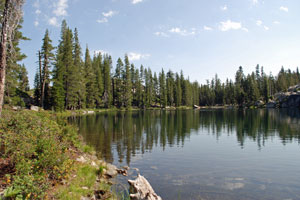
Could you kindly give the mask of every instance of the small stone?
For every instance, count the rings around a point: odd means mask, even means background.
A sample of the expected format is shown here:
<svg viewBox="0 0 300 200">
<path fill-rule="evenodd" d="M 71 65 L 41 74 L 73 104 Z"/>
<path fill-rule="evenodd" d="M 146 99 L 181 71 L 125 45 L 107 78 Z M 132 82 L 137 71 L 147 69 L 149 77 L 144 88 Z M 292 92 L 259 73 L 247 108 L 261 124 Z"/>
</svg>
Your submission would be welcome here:
<svg viewBox="0 0 300 200">
<path fill-rule="evenodd" d="M 84 187 L 86 186 L 82 187 L 82 189 L 87 190 L 88 190 L 88 187 Z"/>
<path fill-rule="evenodd" d="M 91 164 L 93 167 L 97 167 L 97 165 L 93 160 Z"/>
<path fill-rule="evenodd" d="M 80 156 L 80 157 L 75 160 L 82 163 L 86 163 L 88 161 L 82 156 Z"/>
<path fill-rule="evenodd" d="M 39 111 L 39 107 L 35 106 L 31 106 L 30 109 L 30 110 L 38 112 Z"/>
</svg>

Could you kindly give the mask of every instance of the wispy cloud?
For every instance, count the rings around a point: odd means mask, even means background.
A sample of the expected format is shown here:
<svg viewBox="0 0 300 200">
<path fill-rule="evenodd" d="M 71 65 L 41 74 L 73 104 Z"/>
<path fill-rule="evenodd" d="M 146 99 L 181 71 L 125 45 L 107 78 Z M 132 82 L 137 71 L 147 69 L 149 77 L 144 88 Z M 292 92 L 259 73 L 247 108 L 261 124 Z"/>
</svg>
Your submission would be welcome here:
<svg viewBox="0 0 300 200">
<path fill-rule="evenodd" d="M 128 57 L 130 61 L 135 61 L 143 59 L 146 59 L 150 57 L 152 55 L 148 54 L 144 54 L 132 52 L 130 52 L 129 54 L 128 52 Z"/>
<path fill-rule="evenodd" d="M 228 10 L 228 9 L 227 5 L 225 5 L 221 7 L 221 10 L 224 11 Z"/>
<path fill-rule="evenodd" d="M 108 18 L 110 18 L 117 14 L 119 12 L 111 10 L 107 12 L 103 12 L 102 15 L 103 17 L 102 18 L 97 20 L 98 23 L 107 23 L 108 22 Z"/>
<path fill-rule="evenodd" d="M 57 4 L 56 2 L 55 5 L 55 10 L 52 12 L 57 16 L 67 16 L 67 14 L 68 14 L 66 9 L 68 8 L 68 0 L 58 0 Z"/>
<path fill-rule="evenodd" d="M 100 23 L 107 23 L 108 21 L 108 19 L 106 18 L 101 18 L 103 19 L 98 19 L 97 22 Z"/>
<path fill-rule="evenodd" d="M 238 22 L 230 21 L 232 20 L 226 20 L 228 21 L 220 22 L 219 30 L 220 28 L 220 30 L 226 32 L 224 31 L 234 30 L 238 30 L 240 29 L 245 31 L 248 32 L 248 31 L 249 30 L 242 26 L 242 23 Z"/>
<path fill-rule="evenodd" d="M 39 24 L 39 21 L 35 20 L 34 22 L 34 26 L 36 26 L 36 28 Z"/>
<path fill-rule="evenodd" d="M 58 27 L 59 26 L 58 21 L 56 17 L 52 17 L 51 19 L 50 17 L 48 21 L 49 25 L 50 25 Z"/>
<path fill-rule="evenodd" d="M 270 28 L 268 26 L 264 26 L 264 28 L 267 32 Z"/>
<path fill-rule="evenodd" d="M 132 0 L 131 3 L 133 4 L 137 4 L 143 2 L 143 0 Z"/>
<path fill-rule="evenodd" d="M 260 26 L 264 23 L 260 20 L 257 20 L 256 23 L 257 26 Z"/>
<path fill-rule="evenodd" d="M 102 55 L 109 54 L 109 52 L 104 50 L 98 49 L 100 50 L 95 50 L 94 53 L 94 55 L 99 55 L 101 52 Z"/>
<path fill-rule="evenodd" d="M 214 30 L 212 28 L 208 26 L 204 26 L 203 28 L 205 31 L 209 31 Z"/>
<path fill-rule="evenodd" d="M 164 37 L 169 37 L 169 35 L 164 32 L 155 32 L 154 35 Z"/>
<path fill-rule="evenodd" d="M 278 21 L 272 21 L 274 22 L 272 23 L 277 25 L 281 23 Z"/>
<path fill-rule="evenodd" d="M 117 15 L 117 12 L 112 10 L 111 10 L 107 12 L 103 12 L 102 15 L 105 17 L 113 17 L 116 13 Z"/>
<path fill-rule="evenodd" d="M 181 29 L 177 27 L 173 27 L 175 28 L 172 28 L 168 31 L 171 33 L 175 33 L 180 35 L 183 36 L 195 35 L 196 33 L 195 29 L 193 29 L 190 31 L 184 30 L 186 29 Z"/>
<path fill-rule="evenodd" d="M 33 3 L 33 6 L 35 10 L 36 17 L 34 22 L 34 26 L 36 26 L 36 28 L 39 24 L 39 21 L 41 13 L 40 6 L 40 2 L 41 1 L 37 0 Z"/>
<path fill-rule="evenodd" d="M 253 2 L 251 3 L 255 5 L 258 4 L 258 0 L 250 0 Z"/>
<path fill-rule="evenodd" d="M 289 11 L 288 7 L 281 6 L 279 9 L 282 11 L 287 12 Z"/>
</svg>

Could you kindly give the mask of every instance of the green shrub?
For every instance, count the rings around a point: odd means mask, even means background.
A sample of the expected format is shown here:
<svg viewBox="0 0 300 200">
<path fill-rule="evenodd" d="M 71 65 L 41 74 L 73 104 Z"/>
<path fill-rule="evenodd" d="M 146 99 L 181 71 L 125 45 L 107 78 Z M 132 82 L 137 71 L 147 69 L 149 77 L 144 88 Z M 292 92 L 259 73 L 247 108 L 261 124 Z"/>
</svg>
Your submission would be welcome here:
<svg viewBox="0 0 300 200">
<path fill-rule="evenodd" d="M 69 147 L 78 143 L 76 131 L 73 127 L 69 126 L 62 122 L 57 120 L 52 116 L 45 112 L 37 112 L 27 111 L 15 112 L 5 111 L 0 122 L 0 158 L 9 159 L 13 164 L 15 173 L 11 178 L 11 182 L 6 192 L 9 197 L 15 196 L 14 198 L 20 197 L 25 198 L 33 197 L 35 199 L 43 198 L 48 187 L 51 182 L 58 182 L 66 177 L 72 165 L 72 161 L 68 157 L 67 152 Z"/>
</svg>

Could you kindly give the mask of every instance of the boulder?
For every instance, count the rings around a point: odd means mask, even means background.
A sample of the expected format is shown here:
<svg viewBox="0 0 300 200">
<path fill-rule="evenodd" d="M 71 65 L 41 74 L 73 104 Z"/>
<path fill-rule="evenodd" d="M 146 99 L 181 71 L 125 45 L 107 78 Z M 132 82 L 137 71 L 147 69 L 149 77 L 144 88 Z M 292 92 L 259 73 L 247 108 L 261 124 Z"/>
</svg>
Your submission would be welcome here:
<svg viewBox="0 0 300 200">
<path fill-rule="evenodd" d="M 33 104 L 30 108 L 30 110 L 38 112 L 39 111 L 39 107 L 37 106 L 33 106 Z"/>
<path fill-rule="evenodd" d="M 117 176 L 118 172 L 118 171 L 117 167 L 111 164 L 107 164 L 106 167 L 105 175 L 110 176 L 108 177 L 113 177 Z"/>
</svg>

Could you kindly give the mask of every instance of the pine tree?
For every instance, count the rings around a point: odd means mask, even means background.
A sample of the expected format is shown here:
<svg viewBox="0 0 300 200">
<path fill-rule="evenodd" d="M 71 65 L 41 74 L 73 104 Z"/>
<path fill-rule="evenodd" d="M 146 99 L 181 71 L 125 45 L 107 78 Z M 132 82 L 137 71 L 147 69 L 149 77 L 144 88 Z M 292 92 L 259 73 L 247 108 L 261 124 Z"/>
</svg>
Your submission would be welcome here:
<svg viewBox="0 0 300 200">
<path fill-rule="evenodd" d="M 180 78 L 177 72 L 176 74 L 176 93 L 175 97 L 176 107 L 180 107 L 182 104 L 181 105 L 182 101 L 182 90 Z"/>
<path fill-rule="evenodd" d="M 45 35 L 43 39 L 43 43 L 41 51 L 42 61 L 42 69 L 41 74 L 42 80 L 40 80 L 41 82 L 41 104 L 42 108 L 46 109 L 50 108 L 50 74 L 52 61 L 54 60 L 54 54 L 51 52 L 55 49 L 54 48 L 51 43 L 52 43 L 52 41 L 49 36 L 49 33 L 48 28 L 45 33 Z"/>
<path fill-rule="evenodd" d="M 82 54 L 81 47 L 79 41 L 78 35 L 78 31 L 79 30 L 75 29 L 74 34 L 74 48 L 73 46 L 74 52 L 73 51 L 74 61 L 74 69 L 77 74 L 76 78 L 77 82 L 75 88 L 76 86 L 76 95 L 77 103 L 76 105 L 77 109 L 85 108 L 86 106 L 86 86 L 85 71 L 85 67 L 81 58 Z"/>
<path fill-rule="evenodd" d="M 95 58 L 93 62 L 93 66 L 96 77 L 96 87 L 94 91 L 96 93 L 95 97 L 97 108 L 101 108 L 100 107 L 102 103 L 102 97 L 104 88 L 103 83 L 103 77 L 102 73 L 103 71 L 102 60 L 102 56 L 100 52 Z"/>
<path fill-rule="evenodd" d="M 93 108 L 95 107 L 96 99 L 96 95 L 94 89 L 95 91 L 96 85 L 96 77 L 95 72 L 92 65 L 92 61 L 90 55 L 88 47 L 86 47 L 85 58 L 85 69 L 86 75 L 85 73 L 86 85 L 86 104 L 87 108 Z"/>
<path fill-rule="evenodd" d="M 126 108 L 130 108 L 132 104 L 132 87 L 131 80 L 130 65 L 129 60 L 127 55 L 125 55 L 125 61 L 124 59 L 125 67 L 125 77 L 124 81 L 125 87 L 124 95 L 125 99 L 124 100 L 124 104 Z"/>
<path fill-rule="evenodd" d="M 166 80 L 164 71 L 162 68 L 162 72 L 159 75 L 160 91 L 160 101 L 161 107 L 165 108 L 167 105 L 167 99 L 166 84 Z"/>
<path fill-rule="evenodd" d="M 109 108 L 112 104 L 112 92 L 111 75 L 111 67 L 112 63 L 111 58 L 110 56 L 105 56 L 104 59 L 104 69 L 103 67 L 104 73 L 103 71 L 104 79 L 104 88 L 103 101 L 106 108 Z"/>
<path fill-rule="evenodd" d="M 52 102 L 53 108 L 57 111 L 63 111 L 65 108 L 65 90 L 64 83 L 66 71 L 66 68 L 64 62 L 64 55 L 65 47 L 67 32 L 67 24 L 65 20 L 63 20 L 61 28 L 61 39 L 59 42 L 58 48 L 56 56 L 56 61 L 53 72 L 53 79 L 52 98 Z"/>
<path fill-rule="evenodd" d="M 28 77 L 28 73 L 24 64 L 22 65 L 21 65 L 19 73 L 19 84 L 18 88 L 22 91 L 24 92 L 28 92 L 30 90 Z"/>
<path fill-rule="evenodd" d="M 122 74 L 124 70 L 124 65 L 121 59 L 122 58 L 118 58 L 116 67 L 115 72 L 114 79 L 115 84 L 114 91 L 115 89 L 114 96 L 115 102 L 117 107 L 119 107 L 119 108 L 123 106 L 123 85 Z"/>
</svg>

